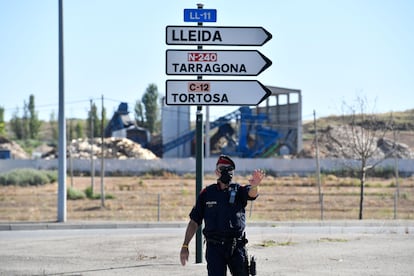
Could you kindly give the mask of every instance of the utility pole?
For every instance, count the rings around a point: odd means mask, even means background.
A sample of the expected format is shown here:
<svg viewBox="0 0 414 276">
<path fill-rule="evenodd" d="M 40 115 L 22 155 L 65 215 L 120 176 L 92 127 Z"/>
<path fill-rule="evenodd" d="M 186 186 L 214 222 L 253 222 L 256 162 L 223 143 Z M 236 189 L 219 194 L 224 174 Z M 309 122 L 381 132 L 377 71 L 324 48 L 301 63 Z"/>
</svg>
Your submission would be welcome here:
<svg viewBox="0 0 414 276">
<path fill-rule="evenodd" d="M 399 162 L 398 157 L 395 151 L 396 151 L 396 131 L 394 127 L 393 129 L 393 137 L 394 141 L 393 145 L 394 155 L 394 160 L 395 166 L 394 168 L 395 174 L 396 190 L 394 196 L 394 219 L 397 219 L 397 211 L 400 194 L 399 174 Z"/>
<path fill-rule="evenodd" d="M 58 169 L 58 211 L 57 217 L 58 222 L 66 222 L 66 129 L 64 95 L 64 66 L 63 23 L 63 0 L 59 0 L 58 8 L 59 18 L 58 17 L 59 25 L 59 116 L 58 120 L 59 122 L 59 126 Z"/>
<path fill-rule="evenodd" d="M 91 161 L 91 190 L 92 196 L 94 193 L 94 178 L 95 174 L 94 157 L 94 152 L 93 148 L 94 144 L 94 127 L 93 120 L 94 122 L 93 115 L 93 111 L 92 113 L 93 106 L 93 102 L 91 98 L 90 103 L 90 143 L 91 147 L 90 151 L 91 151 L 90 155 Z"/>
<path fill-rule="evenodd" d="M 101 167 L 100 171 L 101 177 L 101 207 L 105 207 L 105 198 L 104 179 L 104 124 L 105 120 L 104 115 L 105 117 L 104 106 L 104 97 L 102 94 L 101 101 Z"/>
<path fill-rule="evenodd" d="M 316 159 L 316 168 L 318 189 L 319 199 L 321 211 L 321 220 L 323 220 L 323 204 L 322 200 L 323 200 L 321 189 L 321 185 L 320 168 L 319 151 L 318 138 L 316 122 L 316 114 L 315 109 L 313 113 L 314 117 L 314 123 L 315 141 L 315 145 L 316 151 L 315 155 Z"/>
</svg>

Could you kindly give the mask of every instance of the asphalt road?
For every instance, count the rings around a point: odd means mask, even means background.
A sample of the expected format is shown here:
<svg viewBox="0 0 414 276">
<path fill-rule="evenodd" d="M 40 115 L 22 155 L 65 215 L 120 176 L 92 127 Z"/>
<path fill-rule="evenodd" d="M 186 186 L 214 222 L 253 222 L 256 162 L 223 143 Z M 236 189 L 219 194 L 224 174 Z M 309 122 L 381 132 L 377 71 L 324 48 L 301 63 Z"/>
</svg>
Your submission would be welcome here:
<svg viewBox="0 0 414 276">
<path fill-rule="evenodd" d="M 96 224 L 86 223 L 52 224 L 0 224 L 0 254 L 0 275 L 179 275 L 207 275 L 205 262 L 195 265 L 195 251 L 194 240 L 190 246 L 190 263 L 184 267 L 179 263 L 179 250 L 183 239 L 186 223 L 165 224 L 161 223 L 147 224 Z M 247 229 L 249 254 L 256 255 L 258 275 L 414 275 L 414 221 L 342 221 L 340 222 L 299 222 L 250 224 Z"/>
</svg>

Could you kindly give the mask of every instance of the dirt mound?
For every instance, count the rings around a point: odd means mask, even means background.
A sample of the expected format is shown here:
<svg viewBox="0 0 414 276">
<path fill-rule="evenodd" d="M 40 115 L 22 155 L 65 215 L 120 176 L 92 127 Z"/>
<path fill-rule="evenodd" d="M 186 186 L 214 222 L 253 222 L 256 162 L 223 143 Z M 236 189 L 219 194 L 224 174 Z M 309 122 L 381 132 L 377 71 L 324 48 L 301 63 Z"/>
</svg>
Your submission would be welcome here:
<svg viewBox="0 0 414 276">
<path fill-rule="evenodd" d="M 103 144 L 104 158 L 109 159 L 143 159 L 150 160 L 159 158 L 154 153 L 149 150 L 144 148 L 139 144 L 132 141 L 126 138 L 116 138 L 112 137 L 110 138 L 105 138 Z M 100 138 L 95 138 L 92 145 L 89 139 L 79 139 L 71 141 L 67 146 L 67 157 L 71 154 L 72 158 L 81 159 L 90 159 L 91 153 L 92 151 L 95 158 L 101 158 L 102 154 L 102 143 Z M 27 153 L 16 143 L 4 137 L 0 137 L 0 150 L 9 150 L 12 159 L 29 159 L 32 157 Z M 56 147 L 44 145 L 42 145 L 34 150 L 38 158 L 47 159 L 54 159 L 58 158 L 58 152 Z"/>
<path fill-rule="evenodd" d="M 353 140 L 350 128 L 346 126 L 330 126 L 318 134 L 319 158 L 335 158 L 358 159 L 360 158 L 354 149 L 357 142 Z M 381 159 L 387 157 L 394 157 L 408 159 L 414 158 L 414 153 L 408 145 L 396 142 L 395 145 L 393 140 L 382 137 L 376 138 L 372 138 L 373 143 L 370 145 L 374 153 L 372 158 L 377 159 Z M 303 147 L 305 148 L 299 153 L 298 157 L 303 158 L 315 158 L 315 142 Z M 356 132 L 360 134 L 363 128 L 357 127 Z"/>
<path fill-rule="evenodd" d="M 111 137 L 103 139 L 103 146 L 100 138 L 95 138 L 92 144 L 90 139 L 81 139 L 73 140 L 67 147 L 68 151 L 67 153 L 68 157 L 71 156 L 76 159 L 90 159 L 91 153 L 93 154 L 95 158 L 102 158 L 102 145 L 103 147 L 104 159 L 144 159 L 148 160 L 157 159 L 159 158 L 149 150 L 144 148 L 139 144 L 132 141 L 126 138 L 119 138 Z M 57 158 L 57 152 L 55 148 L 53 150 L 42 155 L 42 158 L 49 159 Z"/>
<path fill-rule="evenodd" d="M 30 158 L 29 154 L 28 154 L 16 143 L 7 139 L 8 138 L 2 137 L 0 135 L 0 150 L 9 150 L 12 159 L 28 159 Z"/>
</svg>

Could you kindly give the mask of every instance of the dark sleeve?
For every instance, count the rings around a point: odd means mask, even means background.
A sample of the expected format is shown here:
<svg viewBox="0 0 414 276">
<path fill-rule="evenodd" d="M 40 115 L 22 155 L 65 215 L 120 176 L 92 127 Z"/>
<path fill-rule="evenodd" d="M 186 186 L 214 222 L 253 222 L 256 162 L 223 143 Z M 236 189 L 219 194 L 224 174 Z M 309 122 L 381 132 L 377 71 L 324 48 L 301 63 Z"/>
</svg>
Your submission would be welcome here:
<svg viewBox="0 0 414 276">
<path fill-rule="evenodd" d="M 242 186 L 239 185 L 238 192 L 238 199 L 241 204 L 245 207 L 246 206 L 248 201 L 250 200 L 254 200 L 258 197 L 255 197 L 253 198 L 248 195 L 248 193 L 251 187 L 250 185 Z"/>
<path fill-rule="evenodd" d="M 199 195 L 197 198 L 195 206 L 192 209 L 189 215 L 190 219 L 191 219 L 197 223 L 200 226 L 204 217 L 205 197 L 205 193 L 206 195 L 205 188 Z"/>
<path fill-rule="evenodd" d="M 249 196 L 249 192 L 252 187 L 251 185 L 247 185 L 245 186 L 246 188 L 247 196 L 247 200 L 254 200 L 260 195 L 258 194 L 254 197 Z"/>
<path fill-rule="evenodd" d="M 248 185 L 244 186 L 240 186 L 239 188 L 240 194 L 240 198 L 246 205 L 248 200 L 254 200 L 260 195 L 258 195 L 255 197 L 253 197 L 249 196 L 249 192 L 251 187 L 251 185 Z"/>
</svg>

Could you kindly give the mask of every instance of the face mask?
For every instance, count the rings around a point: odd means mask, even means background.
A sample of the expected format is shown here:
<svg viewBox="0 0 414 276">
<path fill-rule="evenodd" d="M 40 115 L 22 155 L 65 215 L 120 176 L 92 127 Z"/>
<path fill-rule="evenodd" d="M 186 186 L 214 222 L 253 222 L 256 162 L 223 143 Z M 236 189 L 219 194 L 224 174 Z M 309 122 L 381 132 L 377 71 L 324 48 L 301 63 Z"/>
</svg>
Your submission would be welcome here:
<svg viewBox="0 0 414 276">
<path fill-rule="evenodd" d="M 226 167 L 224 166 L 219 168 L 221 175 L 219 179 L 221 182 L 227 185 L 229 185 L 232 179 L 233 175 L 233 170 L 234 168 L 230 166 L 231 167 Z"/>
</svg>

